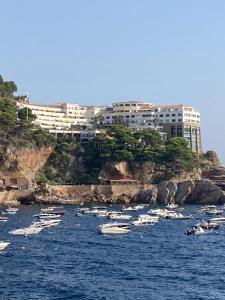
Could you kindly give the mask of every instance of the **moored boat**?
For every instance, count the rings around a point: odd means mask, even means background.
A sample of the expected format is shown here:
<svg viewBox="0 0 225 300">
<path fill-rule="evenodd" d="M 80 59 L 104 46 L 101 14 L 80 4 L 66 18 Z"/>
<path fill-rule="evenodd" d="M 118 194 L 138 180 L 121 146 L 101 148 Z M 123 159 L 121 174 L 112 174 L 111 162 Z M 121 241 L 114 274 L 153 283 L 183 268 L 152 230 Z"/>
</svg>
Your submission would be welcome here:
<svg viewBox="0 0 225 300">
<path fill-rule="evenodd" d="M 127 233 L 131 231 L 129 228 L 130 224 L 124 223 L 118 223 L 114 222 L 116 223 L 110 223 L 104 224 L 99 226 L 99 232 L 102 234 L 123 234 Z"/>
<path fill-rule="evenodd" d="M 11 242 L 0 241 L 0 251 L 6 250 L 5 249 L 10 243 Z"/>
</svg>

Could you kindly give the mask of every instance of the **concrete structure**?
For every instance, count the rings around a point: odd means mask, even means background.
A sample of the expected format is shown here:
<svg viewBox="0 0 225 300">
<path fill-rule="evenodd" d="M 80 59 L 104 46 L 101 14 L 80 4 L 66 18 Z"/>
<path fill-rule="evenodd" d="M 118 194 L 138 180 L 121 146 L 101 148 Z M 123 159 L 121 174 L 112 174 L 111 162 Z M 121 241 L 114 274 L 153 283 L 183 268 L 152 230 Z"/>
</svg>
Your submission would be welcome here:
<svg viewBox="0 0 225 300">
<path fill-rule="evenodd" d="M 183 137 L 187 140 L 189 145 L 192 150 L 198 153 L 202 153 L 200 123 L 200 113 L 193 107 L 180 104 L 176 105 L 156 105 L 142 101 L 125 101 L 112 103 L 112 107 L 90 106 L 83 106 L 76 104 L 72 104 L 66 103 L 54 105 L 35 105 L 25 101 L 23 103 L 19 102 L 17 104 L 19 108 L 29 107 L 37 117 L 34 123 L 39 126 L 57 135 L 66 134 L 75 135 L 79 141 L 89 141 L 97 134 L 101 134 L 95 127 L 107 127 L 116 124 L 122 124 L 131 128 L 139 130 L 146 128 L 152 128 L 159 132 L 164 138 L 178 137 Z"/>
</svg>

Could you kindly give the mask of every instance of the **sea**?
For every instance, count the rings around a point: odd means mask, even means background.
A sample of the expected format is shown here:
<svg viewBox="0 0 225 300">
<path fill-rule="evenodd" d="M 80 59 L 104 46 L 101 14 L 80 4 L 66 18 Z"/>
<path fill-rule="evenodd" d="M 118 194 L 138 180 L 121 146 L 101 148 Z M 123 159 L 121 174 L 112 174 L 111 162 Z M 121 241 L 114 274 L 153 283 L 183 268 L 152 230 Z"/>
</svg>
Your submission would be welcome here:
<svg viewBox="0 0 225 300">
<path fill-rule="evenodd" d="M 43 300 L 52 299 L 108 300 L 149 299 L 158 300 L 171 299 L 206 300 L 225 299 L 225 226 L 206 235 L 196 236 L 188 236 L 184 234 L 188 227 L 195 224 L 199 218 L 205 218 L 205 215 L 197 215 L 192 212 L 199 206 L 185 206 L 182 213 L 186 215 L 193 214 L 194 219 L 180 221 L 163 219 L 153 226 L 133 227 L 129 233 L 122 235 L 101 235 L 98 230 L 99 225 L 108 222 L 107 218 L 85 214 L 80 217 L 75 217 L 76 206 L 65 206 L 65 215 L 61 217 L 62 221 L 58 226 L 47 228 L 36 235 L 24 237 L 9 234 L 10 230 L 30 225 L 34 214 L 40 213 L 40 207 L 22 206 L 15 215 L 10 215 L 7 223 L 0 223 L 0 240 L 11 241 L 7 249 L 0 253 L 0 300 L 16 299 L 27 300 L 39 299 Z M 130 213 L 133 217 L 146 212 L 149 208 L 139 211 Z M 120 208 L 115 206 L 109 208 L 114 210 Z"/>
</svg>

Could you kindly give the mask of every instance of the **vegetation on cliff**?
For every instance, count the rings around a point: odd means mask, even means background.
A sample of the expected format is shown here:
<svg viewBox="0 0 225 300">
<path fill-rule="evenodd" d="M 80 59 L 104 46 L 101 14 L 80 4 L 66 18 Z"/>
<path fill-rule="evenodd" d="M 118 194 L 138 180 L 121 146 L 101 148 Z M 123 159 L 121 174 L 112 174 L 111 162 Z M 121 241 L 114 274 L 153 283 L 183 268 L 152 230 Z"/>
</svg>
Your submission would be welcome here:
<svg viewBox="0 0 225 300">
<path fill-rule="evenodd" d="M 43 146 L 54 145 L 55 141 L 55 138 L 44 131 L 40 128 L 36 128 L 32 123 L 36 117 L 32 113 L 30 109 L 22 109 L 18 111 L 16 104 L 16 97 L 12 94 L 17 91 L 16 84 L 12 81 L 4 81 L 0 74 L 0 153 L 1 159 L 4 159 L 4 154 L 8 147 L 37 147 L 39 148 Z"/>
<path fill-rule="evenodd" d="M 159 133 L 150 128 L 140 131 L 130 129 L 122 125 L 116 125 L 109 128 L 104 135 L 100 135 L 95 137 L 92 142 L 80 146 L 73 140 L 66 137 L 57 140 L 55 148 L 43 170 L 41 176 L 39 173 L 39 178 L 43 181 L 49 181 L 53 183 L 65 183 L 69 184 L 82 183 L 98 183 L 99 172 L 106 161 L 114 162 L 127 161 L 129 164 L 136 163 L 142 164 L 150 161 L 160 166 L 164 165 L 167 172 L 168 177 L 183 171 L 189 171 L 198 166 L 198 160 L 195 154 L 190 149 L 186 141 L 182 138 L 174 138 L 167 141 L 163 141 Z"/>
<path fill-rule="evenodd" d="M 140 166 L 147 162 L 151 162 L 160 168 L 165 170 L 160 179 L 167 179 L 185 171 L 191 171 L 200 166 L 209 168 L 213 164 L 209 161 L 214 159 L 213 153 L 209 152 L 204 156 L 199 159 L 190 149 L 185 139 L 178 137 L 164 141 L 158 132 L 151 128 L 147 128 L 142 130 L 136 130 L 127 128 L 126 124 L 120 124 L 109 127 L 104 134 L 97 135 L 93 140 L 88 143 L 80 145 L 76 142 L 75 138 L 61 137 L 56 140 L 54 136 L 35 126 L 34 123 L 36 117 L 29 108 L 18 109 L 16 105 L 16 100 L 20 97 L 15 97 L 14 94 L 17 90 L 16 84 L 12 81 L 5 81 L 0 75 L 0 160 L 3 162 L 6 157 L 7 148 L 11 147 L 24 148 L 35 147 L 36 149 L 51 145 L 53 150 L 47 162 L 37 175 L 37 182 L 40 183 L 46 182 L 64 184 L 76 184 L 99 183 L 99 174 L 103 166 L 107 162 L 112 163 L 124 161 L 130 165 L 139 164 Z M 96 126 L 98 126 L 98 120 L 96 120 Z"/>
</svg>

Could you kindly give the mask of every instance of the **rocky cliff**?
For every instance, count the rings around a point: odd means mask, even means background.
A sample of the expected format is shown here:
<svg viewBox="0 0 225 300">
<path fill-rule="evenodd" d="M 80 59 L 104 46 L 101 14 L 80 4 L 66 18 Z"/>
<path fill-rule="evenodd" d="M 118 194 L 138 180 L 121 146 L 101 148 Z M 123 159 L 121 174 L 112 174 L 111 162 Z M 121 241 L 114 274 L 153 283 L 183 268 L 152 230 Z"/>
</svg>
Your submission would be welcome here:
<svg viewBox="0 0 225 300">
<path fill-rule="evenodd" d="M 180 204 L 216 204 L 225 203 L 225 195 L 222 189 L 215 185 L 209 180 L 189 180 L 183 181 L 171 180 L 169 181 L 165 181 L 148 189 L 141 191 L 134 196 L 131 201 L 136 203 L 150 203 L 154 205 L 161 204 L 175 203 Z"/>
<path fill-rule="evenodd" d="M 52 151 L 52 147 L 44 147 L 40 148 L 32 147 L 28 147 L 16 148 L 11 146 L 4 149 L 4 155 L 0 167 L 0 178 L 5 176 L 10 177 L 14 177 L 14 178 L 23 176 L 28 181 L 30 186 L 36 186 L 36 180 L 35 180 L 37 173 L 45 164 L 48 158 Z"/>
</svg>

